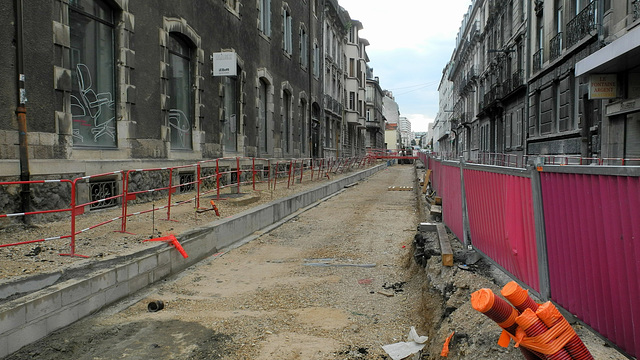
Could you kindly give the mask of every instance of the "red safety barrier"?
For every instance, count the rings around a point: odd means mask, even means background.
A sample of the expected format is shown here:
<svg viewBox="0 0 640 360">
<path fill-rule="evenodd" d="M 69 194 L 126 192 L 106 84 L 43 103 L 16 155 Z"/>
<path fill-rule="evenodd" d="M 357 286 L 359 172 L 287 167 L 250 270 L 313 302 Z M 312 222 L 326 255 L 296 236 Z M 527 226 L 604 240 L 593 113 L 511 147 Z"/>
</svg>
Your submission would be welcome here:
<svg viewBox="0 0 640 360">
<path fill-rule="evenodd" d="M 22 217 L 41 214 L 48 214 L 66 212 L 70 212 L 71 216 L 70 228 L 71 232 L 70 235 L 63 235 L 39 239 L 6 244 L 1 244 L 0 247 L 7 247 L 48 241 L 62 239 L 70 238 L 70 245 L 71 251 L 67 254 L 59 254 L 61 255 L 83 257 L 87 256 L 75 254 L 75 224 L 76 208 L 75 203 L 76 199 L 75 182 L 71 180 L 63 179 L 61 180 L 40 180 L 22 181 L 0 182 L 0 186 L 9 185 L 37 184 L 56 183 L 66 183 L 70 184 L 70 194 L 71 202 L 69 208 L 49 210 L 24 212 L 20 213 L 0 214 L 0 218 L 18 217 Z"/>
<path fill-rule="evenodd" d="M 217 199 L 220 199 L 220 188 L 236 186 L 239 192 L 241 186 L 251 184 L 254 190 L 259 191 L 255 185 L 259 183 L 267 183 L 269 187 L 272 177 L 275 190 L 278 174 L 278 168 L 283 165 L 288 166 L 289 175 L 288 180 L 290 185 L 294 184 L 296 179 L 301 183 L 305 180 L 305 170 L 309 169 L 308 173 L 309 182 L 324 176 L 328 178 L 331 171 L 347 171 L 367 163 L 366 158 L 326 159 L 314 159 L 310 158 L 291 160 L 286 163 L 278 163 L 273 167 L 269 159 L 251 158 L 236 158 L 206 160 L 193 164 L 171 167 L 136 169 L 83 176 L 72 180 L 43 180 L 0 182 L 0 186 L 5 185 L 39 184 L 52 183 L 68 183 L 70 187 L 70 204 L 68 208 L 7 214 L 0 214 L 1 218 L 68 212 L 70 213 L 70 230 L 69 234 L 7 244 L 1 244 L 0 248 L 70 238 L 70 253 L 59 254 L 64 256 L 83 257 L 87 256 L 76 253 L 76 239 L 77 235 L 116 221 L 121 220 L 119 232 L 127 233 L 127 217 L 140 215 L 167 208 L 167 220 L 171 220 L 171 207 L 193 202 L 196 210 L 215 210 L 219 217 L 217 206 L 212 202 L 213 209 L 200 209 L 200 199 L 205 193 L 217 191 Z M 104 198 L 96 199 L 82 203 L 77 203 L 78 186 L 83 182 L 89 182 L 93 179 L 119 175 L 122 182 L 122 194 L 107 194 Z M 121 215 L 77 230 L 77 217 L 85 213 L 85 208 L 111 201 L 117 202 L 121 198 Z M 167 191 L 167 204 L 159 207 L 133 213 L 129 213 L 129 202 L 136 199 L 141 194 L 155 193 L 159 191 Z M 133 173 L 150 173 L 155 172 L 168 174 L 168 183 L 152 189 L 134 190 L 130 188 Z M 196 189 L 195 197 L 173 203 L 173 193 L 184 187 L 190 187 L 195 185 Z M 196 176 L 195 180 L 174 185 L 174 175 L 181 170 L 193 168 Z M 220 160 L 235 161 L 235 168 L 228 171 L 221 172 Z M 216 185 L 214 190 L 203 191 L 203 181 L 215 177 Z M 221 186 L 221 177 L 235 173 L 237 181 Z M 215 164 L 215 175 L 203 175 L 203 169 L 214 169 L 206 165 Z M 242 174 L 251 170 L 251 177 L 242 182 Z"/>
<path fill-rule="evenodd" d="M 136 199 L 138 194 L 149 193 L 160 191 L 168 191 L 171 195 L 171 183 L 170 185 L 158 188 L 135 191 L 130 191 L 129 186 L 129 179 L 131 174 L 137 172 L 156 172 L 160 171 L 165 172 L 170 172 L 170 167 L 162 167 L 164 168 L 136 169 L 128 170 L 123 178 L 123 192 L 124 196 L 122 205 L 121 228 L 119 232 L 124 233 L 128 233 L 126 229 L 127 219 L 130 216 L 134 216 L 156 211 L 167 207 L 166 205 L 157 208 L 154 206 L 151 210 L 147 210 L 134 213 L 128 215 L 128 202 Z"/>
</svg>

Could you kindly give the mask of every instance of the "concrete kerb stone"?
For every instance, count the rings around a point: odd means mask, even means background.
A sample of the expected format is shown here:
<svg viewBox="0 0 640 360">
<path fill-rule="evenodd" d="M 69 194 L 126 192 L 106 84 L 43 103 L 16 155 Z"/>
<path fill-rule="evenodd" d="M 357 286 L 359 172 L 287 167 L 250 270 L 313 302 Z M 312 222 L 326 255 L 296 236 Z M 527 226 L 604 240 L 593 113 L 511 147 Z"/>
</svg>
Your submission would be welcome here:
<svg viewBox="0 0 640 360">
<path fill-rule="evenodd" d="M 229 218 L 217 220 L 206 225 L 176 236 L 189 256 L 184 258 L 168 244 L 160 244 L 135 254 L 130 254 L 125 257 L 126 261 L 115 264 L 107 269 L 99 269 L 82 276 L 59 283 L 4 304 L 0 305 L 0 358 L 6 356 L 62 327 L 67 326 L 76 321 L 155 282 L 177 273 L 194 264 L 225 248 L 230 247 L 282 220 L 293 213 L 343 189 L 347 185 L 368 177 L 387 167 L 383 164 L 353 174 L 319 186 L 306 192 L 290 196 L 246 211 Z"/>
</svg>

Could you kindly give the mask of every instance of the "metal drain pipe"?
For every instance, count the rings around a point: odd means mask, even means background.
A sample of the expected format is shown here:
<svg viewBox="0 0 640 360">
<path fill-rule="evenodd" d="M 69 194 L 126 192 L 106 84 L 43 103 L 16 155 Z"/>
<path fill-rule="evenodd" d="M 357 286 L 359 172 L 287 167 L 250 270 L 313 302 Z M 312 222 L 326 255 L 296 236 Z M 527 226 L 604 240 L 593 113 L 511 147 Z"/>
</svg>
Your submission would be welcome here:
<svg viewBox="0 0 640 360">
<path fill-rule="evenodd" d="M 30 177 L 28 148 L 27 130 L 26 105 L 27 101 L 25 87 L 24 61 L 23 16 L 24 12 L 23 7 L 23 0 L 15 0 L 16 16 L 16 35 L 17 73 L 18 103 L 16 110 L 17 120 L 18 120 L 19 142 L 20 181 L 29 181 Z M 30 212 L 30 187 L 29 183 L 23 183 L 21 187 L 21 202 L 22 212 Z M 23 221 L 29 224 L 28 216 L 23 216 Z"/>
</svg>

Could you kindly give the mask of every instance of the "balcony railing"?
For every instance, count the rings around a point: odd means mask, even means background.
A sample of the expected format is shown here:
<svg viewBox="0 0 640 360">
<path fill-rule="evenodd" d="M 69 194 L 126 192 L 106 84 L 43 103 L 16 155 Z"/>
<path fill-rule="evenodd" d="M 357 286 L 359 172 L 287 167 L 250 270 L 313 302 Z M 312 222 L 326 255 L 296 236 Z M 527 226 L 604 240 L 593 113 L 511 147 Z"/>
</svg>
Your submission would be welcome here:
<svg viewBox="0 0 640 360">
<path fill-rule="evenodd" d="M 567 25 L 567 48 L 571 47 L 588 35 L 596 28 L 596 22 L 597 0 L 594 0 L 577 15 Z"/>
<path fill-rule="evenodd" d="M 639 19 L 640 19 L 640 0 L 634 0 L 632 3 L 632 12 L 633 20 L 635 21 Z"/>
<path fill-rule="evenodd" d="M 325 95 L 324 98 L 324 102 L 325 110 L 327 110 L 337 115 L 342 115 L 342 105 L 339 101 L 334 99 L 329 95 Z"/>
<path fill-rule="evenodd" d="M 536 72 L 542 69 L 543 54 L 543 50 L 542 48 L 537 51 L 537 52 L 533 54 L 533 61 L 532 65 L 533 69 L 533 72 Z"/>
<path fill-rule="evenodd" d="M 516 70 L 512 75 L 512 80 L 513 80 L 512 84 L 514 89 L 522 85 L 524 85 L 524 69 L 518 69 L 520 70 Z"/>
<path fill-rule="evenodd" d="M 550 52 L 549 56 L 551 61 L 557 58 L 561 55 L 562 51 L 562 40 L 563 34 L 564 33 L 560 32 L 550 40 Z"/>
</svg>

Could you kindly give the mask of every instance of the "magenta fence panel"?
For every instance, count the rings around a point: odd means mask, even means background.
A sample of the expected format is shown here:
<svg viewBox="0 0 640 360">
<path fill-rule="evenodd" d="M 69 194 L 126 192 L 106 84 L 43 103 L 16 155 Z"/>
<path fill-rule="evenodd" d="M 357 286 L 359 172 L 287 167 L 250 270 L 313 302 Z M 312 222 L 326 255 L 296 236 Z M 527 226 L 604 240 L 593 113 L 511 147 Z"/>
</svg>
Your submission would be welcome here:
<svg viewBox="0 0 640 360">
<path fill-rule="evenodd" d="M 432 173 L 431 177 L 432 181 L 432 187 L 435 192 L 439 196 L 441 189 L 440 190 L 440 185 L 441 181 L 440 180 L 442 176 L 441 165 L 442 167 L 441 162 L 433 160 L 432 161 Z"/>
<path fill-rule="evenodd" d="M 459 166 L 452 166 L 442 163 L 440 166 L 440 191 L 439 193 L 442 198 L 442 220 L 460 241 L 464 241 L 462 204 L 462 196 L 461 175 Z"/>
<path fill-rule="evenodd" d="M 544 208 L 551 297 L 556 302 L 632 356 L 640 355 L 640 197 L 640 177 L 547 172 L 545 167 L 545 172 L 541 172 L 541 183 Z"/>
<path fill-rule="evenodd" d="M 465 191 L 469 221 L 469 228 L 473 246 L 479 250 L 517 278 L 524 282 L 529 286 L 539 292 L 540 288 L 535 227 L 533 209 L 531 182 L 530 178 L 526 177 L 469 169 L 464 169 Z"/>
</svg>

